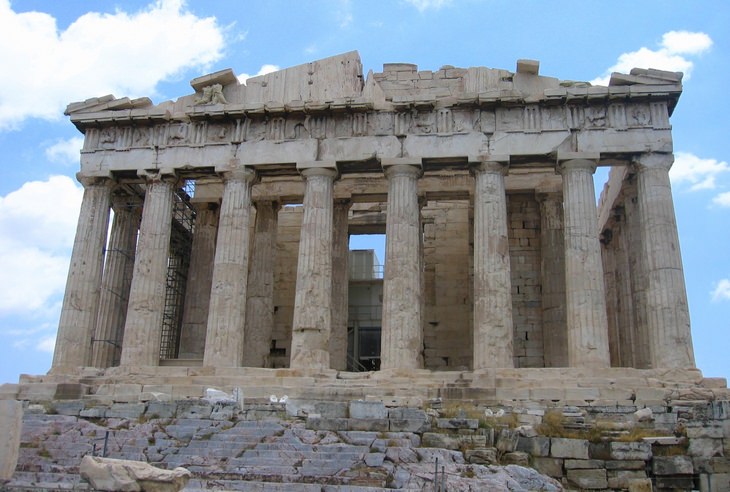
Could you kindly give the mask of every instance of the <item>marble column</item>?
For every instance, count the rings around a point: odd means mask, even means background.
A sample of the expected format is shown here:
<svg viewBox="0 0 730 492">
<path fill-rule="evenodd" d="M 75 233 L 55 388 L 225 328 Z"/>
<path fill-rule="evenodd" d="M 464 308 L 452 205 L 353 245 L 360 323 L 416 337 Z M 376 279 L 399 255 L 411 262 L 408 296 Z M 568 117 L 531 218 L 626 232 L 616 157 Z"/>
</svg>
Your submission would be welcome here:
<svg viewBox="0 0 730 492">
<path fill-rule="evenodd" d="M 218 203 L 208 202 L 198 202 L 193 204 L 196 210 L 194 230 L 185 296 L 178 355 L 178 359 L 202 359 L 204 354 L 205 341 L 215 253 L 218 224 L 218 216 L 219 208 Z"/>
<path fill-rule="evenodd" d="M 421 173 L 421 159 L 399 158 L 401 159 L 383 159 L 382 163 L 388 183 L 388 196 L 386 226 L 386 252 L 384 278 L 384 293 L 382 314 L 381 357 L 381 369 L 416 369 L 422 366 L 423 335 L 421 323 L 422 293 L 420 248 L 421 238 L 420 210 L 417 192 L 417 181 Z"/>
<path fill-rule="evenodd" d="M 94 333 L 99 301 L 105 244 L 108 230 L 110 199 L 110 184 L 107 178 L 90 178 L 78 176 L 84 187 L 84 191 L 68 274 L 65 293 L 62 306 L 51 372 L 59 375 L 80 366 L 88 366 L 91 362 L 91 341 Z"/>
<path fill-rule="evenodd" d="M 241 168 L 222 173 L 225 183 L 220 213 L 211 289 L 204 355 L 204 365 L 216 367 L 240 367 L 242 363 L 244 340 L 244 335 L 250 232 L 251 187 L 256 174 L 252 169 Z"/>
<path fill-rule="evenodd" d="M 652 366 L 656 368 L 690 368 L 695 366 L 683 269 L 669 176 L 669 171 L 674 159 L 672 154 L 643 154 L 633 162 L 637 171 L 637 193 L 641 241 L 645 273 L 647 282 L 646 301 L 647 327 Z"/>
<path fill-rule="evenodd" d="M 333 266 L 331 313 L 330 358 L 331 368 L 338 370 L 347 370 L 347 337 L 349 310 L 349 225 L 349 210 L 352 203 L 349 199 L 335 200 L 334 208 L 332 258 Z"/>
<path fill-rule="evenodd" d="M 120 366 L 155 366 L 159 364 L 159 358 L 162 318 L 165 305 L 166 281 L 170 243 L 174 190 L 178 179 L 173 175 L 166 175 L 161 173 L 146 174 L 146 190 L 138 239 L 137 248 L 124 331 L 124 335 Z"/>
<path fill-rule="evenodd" d="M 114 216 L 107 250 L 98 311 L 92 363 L 93 367 L 106 368 L 116 364 L 120 353 L 135 259 L 137 235 L 140 223 L 141 204 L 138 198 L 124 195 L 113 197 L 112 206 Z"/>
<path fill-rule="evenodd" d="M 540 204 L 541 225 L 540 230 L 541 260 L 541 296 L 543 329 L 544 359 L 546 367 L 568 367 L 568 339 L 566 323 L 565 298 L 565 255 L 563 225 L 563 215 L 562 196 L 559 192 L 537 193 L 537 198 Z"/>
<path fill-rule="evenodd" d="M 246 315 L 246 336 L 243 357 L 243 365 L 249 367 L 267 367 L 274 325 L 274 288 L 276 257 L 279 202 L 268 200 L 255 202 L 256 213 L 253 242 L 249 270 Z"/>
<path fill-rule="evenodd" d="M 317 162 L 297 164 L 305 180 L 304 207 L 300 236 L 293 324 L 290 367 L 298 369 L 315 369 L 324 370 L 330 368 L 329 341 L 331 329 L 332 250 L 333 224 L 333 183 L 337 173 L 335 162 Z"/>
<path fill-rule="evenodd" d="M 631 310 L 630 314 L 633 337 L 633 367 L 647 369 L 652 367 L 649 332 L 647 322 L 647 302 L 646 298 L 648 278 L 643 274 L 645 262 L 641 234 L 640 214 L 638 208 L 636 177 L 628 179 L 622 187 L 626 196 L 624 203 L 624 208 L 626 219 L 626 240 L 624 246 L 627 256 L 631 301 L 630 306 Z"/>
<path fill-rule="evenodd" d="M 560 158 L 560 171 L 563 177 L 565 264 L 566 290 L 566 307 L 569 363 L 571 367 L 610 367 L 606 305 L 603 272 L 598 231 L 596 203 L 593 176 L 596 166 L 597 156 L 585 156 L 578 154 L 565 159 Z"/>
<path fill-rule="evenodd" d="M 471 168 L 475 178 L 474 211 L 474 263 L 473 366 L 474 370 L 498 367 L 514 367 L 512 306 L 509 245 L 507 229 L 507 211 L 504 178 L 508 169 L 508 157 L 502 160 L 486 157 Z"/>
</svg>

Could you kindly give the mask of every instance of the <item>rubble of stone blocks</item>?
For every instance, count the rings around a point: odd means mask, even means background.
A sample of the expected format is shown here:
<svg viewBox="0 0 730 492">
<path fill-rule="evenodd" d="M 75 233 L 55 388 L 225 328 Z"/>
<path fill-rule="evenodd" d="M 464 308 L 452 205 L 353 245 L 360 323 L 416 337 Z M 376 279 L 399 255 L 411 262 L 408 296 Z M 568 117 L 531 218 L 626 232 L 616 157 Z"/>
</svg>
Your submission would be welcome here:
<svg viewBox="0 0 730 492">
<path fill-rule="evenodd" d="M 185 490 L 204 490 L 220 486 L 228 490 L 287 490 L 272 488 L 286 484 L 327 484 L 334 490 L 364 491 L 371 487 L 419 490 L 430 485 L 437 459 L 452 490 L 497 479 L 526 484 L 541 480 L 546 490 L 558 490 L 560 484 L 568 490 L 640 490 L 652 483 L 654 490 L 696 490 L 712 492 L 730 490 L 730 401 L 687 400 L 641 408 L 631 405 L 548 406 L 529 401 L 520 406 L 487 407 L 473 402 L 432 400 L 424 408 L 387 406 L 381 401 L 338 402 L 290 399 L 284 403 L 247 403 L 242 406 L 230 401 L 212 403 L 199 398 L 174 402 L 119 403 L 103 404 L 86 399 L 26 404 L 18 464 L 7 490 L 20 490 L 33 486 L 50 491 L 70 487 L 80 491 L 89 487 L 79 476 L 79 463 L 84 456 L 103 453 L 106 438 L 107 457 L 147 462 L 167 470 L 182 466 L 194 474 Z"/>
</svg>

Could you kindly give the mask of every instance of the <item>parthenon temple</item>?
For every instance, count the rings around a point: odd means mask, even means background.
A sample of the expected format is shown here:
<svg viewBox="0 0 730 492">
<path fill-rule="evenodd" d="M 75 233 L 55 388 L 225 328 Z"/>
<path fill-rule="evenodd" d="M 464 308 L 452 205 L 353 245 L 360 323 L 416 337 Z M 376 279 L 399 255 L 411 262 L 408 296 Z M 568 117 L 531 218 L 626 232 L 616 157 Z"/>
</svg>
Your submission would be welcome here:
<svg viewBox="0 0 730 492">
<path fill-rule="evenodd" d="M 84 192 L 50 375 L 112 374 L 185 368 L 201 374 L 235 375 L 238 368 L 287 369 L 301 374 L 388 371 L 484 373 L 494 369 L 565 368 L 576 371 L 614 368 L 692 370 L 695 366 L 681 257 L 668 172 L 673 162 L 670 117 L 682 92 L 682 74 L 649 69 L 613 74 L 607 87 L 540 75 L 537 60 L 517 60 L 515 71 L 481 67 L 422 70 L 408 63 L 390 63 L 364 76 L 358 52 L 351 52 L 240 81 L 230 68 L 191 80 L 193 93 L 165 103 L 107 96 L 70 104 L 65 112 L 84 137 L 79 176 Z M 385 235 L 385 258 L 369 250 L 349 250 L 352 235 Z M 612 168 L 597 205 L 593 175 L 598 166 Z"/>
</svg>

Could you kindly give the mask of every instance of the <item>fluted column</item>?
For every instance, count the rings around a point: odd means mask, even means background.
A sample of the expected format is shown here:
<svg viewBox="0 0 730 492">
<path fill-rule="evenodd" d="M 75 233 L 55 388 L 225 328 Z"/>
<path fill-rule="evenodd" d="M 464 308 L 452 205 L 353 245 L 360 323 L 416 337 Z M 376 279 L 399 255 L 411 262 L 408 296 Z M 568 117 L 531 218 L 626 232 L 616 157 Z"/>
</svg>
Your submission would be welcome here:
<svg viewBox="0 0 730 492">
<path fill-rule="evenodd" d="M 104 249 L 109 223 L 110 188 L 108 179 L 102 178 L 87 178 L 79 175 L 78 179 L 85 186 L 69 268 L 56 341 L 51 373 L 62 374 L 76 367 L 89 365 L 91 361 L 91 342 L 97 315 L 103 266 Z"/>
<path fill-rule="evenodd" d="M 298 167 L 305 179 L 304 208 L 300 236 L 292 336 L 292 343 L 290 367 L 301 369 L 330 369 L 329 341 L 331 326 L 332 252 L 333 190 L 333 182 L 337 174 L 335 162 L 314 162 L 312 163 L 299 163 Z"/>
<path fill-rule="evenodd" d="M 623 246 L 626 252 L 628 265 L 628 273 L 630 285 L 630 310 L 631 321 L 630 325 L 633 335 L 633 367 L 643 369 L 652 368 L 649 332 L 647 322 L 647 304 L 646 299 L 648 279 L 643 273 L 645 269 L 645 262 L 641 234 L 640 214 L 638 208 L 638 204 L 636 178 L 625 181 L 622 191 L 626 194 L 625 207 L 627 236 Z"/>
<path fill-rule="evenodd" d="M 507 210 L 504 177 L 508 169 L 507 159 L 497 159 L 485 157 L 471 169 L 475 178 L 474 211 L 474 281 L 473 366 L 475 370 L 493 367 L 514 367 L 512 307 L 509 244 L 507 232 Z"/>
<path fill-rule="evenodd" d="M 563 177 L 563 187 L 565 238 L 566 311 L 568 334 L 568 352 L 570 367 L 609 367 L 610 363 L 605 295 L 602 263 L 598 233 L 597 214 L 593 175 L 595 171 L 597 157 L 582 158 L 579 153 L 575 158 L 561 159 L 560 170 Z"/>
<path fill-rule="evenodd" d="M 656 368 L 689 368 L 695 365 L 685 284 L 670 182 L 668 173 L 674 159 L 672 154 L 644 154 L 634 161 L 638 173 L 637 192 L 641 239 L 645 274 L 647 278 L 646 303 L 647 327 L 652 364 Z"/>
<path fill-rule="evenodd" d="M 256 214 L 251 259 L 249 269 L 246 315 L 246 338 L 244 346 L 243 365 L 249 367 L 267 367 L 274 324 L 274 276 L 276 260 L 277 233 L 279 202 L 269 200 L 255 202 Z"/>
<path fill-rule="evenodd" d="M 145 195 L 132 280 L 125 324 L 121 361 L 121 366 L 155 366 L 159 364 L 160 339 L 165 301 L 167 266 L 169 254 L 174 188 L 178 179 L 173 175 L 164 175 L 160 173 L 146 174 L 147 187 Z"/>
<path fill-rule="evenodd" d="M 112 206 L 114 216 L 107 250 L 98 311 L 92 361 L 93 366 L 101 368 L 112 367 L 117 361 L 117 357 L 120 353 L 135 259 L 137 235 L 139 229 L 141 205 L 136 197 L 122 195 L 113 197 Z"/>
<path fill-rule="evenodd" d="M 331 313 L 330 357 L 331 368 L 339 370 L 347 370 L 347 339 L 348 317 L 349 275 L 349 233 L 348 226 L 351 201 L 347 199 L 336 200 L 334 206 L 332 255 L 333 267 Z"/>
<path fill-rule="evenodd" d="M 217 203 L 203 202 L 194 204 L 196 211 L 194 230 L 185 296 L 178 355 L 179 359 L 203 359 L 208 316 L 218 225 L 218 216 L 219 208 Z"/>
<path fill-rule="evenodd" d="M 256 174 L 253 170 L 243 168 L 223 172 L 225 184 L 220 213 L 211 289 L 204 355 L 204 365 L 216 367 L 240 367 L 242 362 L 243 352 L 249 249 L 251 194 L 251 187 Z"/>
<path fill-rule="evenodd" d="M 417 180 L 421 173 L 420 159 L 383 159 L 382 162 L 389 185 L 386 224 L 386 250 L 384 280 L 384 293 L 382 314 L 381 357 L 381 369 L 403 368 L 408 369 L 420 368 L 423 363 L 422 359 L 423 339 L 421 320 L 422 295 L 420 247 L 421 237 L 420 210 L 417 192 Z"/>
<path fill-rule="evenodd" d="M 543 329 L 544 359 L 546 367 L 568 367 L 568 339 L 566 323 L 565 300 L 565 258 L 562 195 L 556 192 L 536 194 L 540 204 L 541 224 L 541 234 L 540 238 L 541 252 L 541 296 Z"/>
</svg>

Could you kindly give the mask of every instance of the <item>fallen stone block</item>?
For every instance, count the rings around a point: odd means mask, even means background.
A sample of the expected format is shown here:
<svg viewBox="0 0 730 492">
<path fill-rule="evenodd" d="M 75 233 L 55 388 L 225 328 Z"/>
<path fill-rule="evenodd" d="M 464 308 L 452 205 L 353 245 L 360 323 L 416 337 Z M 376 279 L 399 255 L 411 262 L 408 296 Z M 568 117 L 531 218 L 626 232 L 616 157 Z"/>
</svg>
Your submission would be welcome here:
<svg viewBox="0 0 730 492">
<path fill-rule="evenodd" d="M 86 455 L 82 460 L 79 470 L 82 477 L 91 483 L 94 488 L 101 491 L 140 492 L 177 492 L 184 488 L 191 476 L 190 472 L 184 468 L 179 467 L 172 470 L 164 470 L 142 462 L 96 457 Z"/>
<path fill-rule="evenodd" d="M 478 419 L 454 418 L 437 418 L 437 424 L 438 428 L 445 429 L 478 429 Z"/>
</svg>

